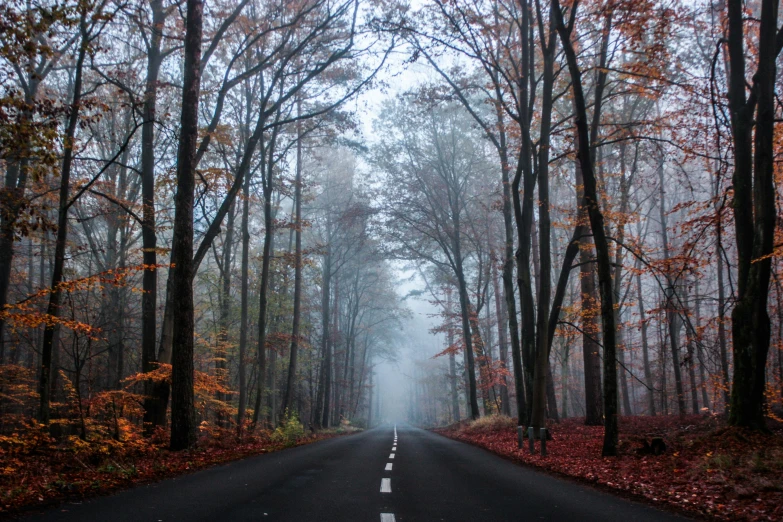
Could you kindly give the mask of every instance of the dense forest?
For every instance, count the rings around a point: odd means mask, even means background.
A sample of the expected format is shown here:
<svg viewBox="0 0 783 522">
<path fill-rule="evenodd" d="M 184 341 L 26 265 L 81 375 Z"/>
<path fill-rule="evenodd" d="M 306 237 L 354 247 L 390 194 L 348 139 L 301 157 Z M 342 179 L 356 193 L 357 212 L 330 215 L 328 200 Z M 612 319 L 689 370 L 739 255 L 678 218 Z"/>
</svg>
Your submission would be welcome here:
<svg viewBox="0 0 783 522">
<path fill-rule="evenodd" d="M 783 38 L 776 0 L 689 2 L 670 0 L 455 0 L 451 1 L 267 0 L 5 0 L 0 6 L 0 171 L 0 432 L 4 445 L 27 447 L 44 434 L 61 444 L 165 443 L 173 450 L 189 449 L 208 437 L 242 437 L 297 425 L 310 433 L 342 426 L 367 427 L 382 421 L 376 367 L 400 359 L 414 299 L 433 309 L 432 352 L 422 353 L 404 373 L 405 409 L 411 422 L 435 426 L 502 413 L 536 429 L 571 416 L 604 428 L 602 455 L 617 455 L 619 423 L 631 416 L 715 415 L 730 425 L 760 430 L 783 415 L 783 275 L 779 274 L 782 140 L 779 59 Z"/>
</svg>

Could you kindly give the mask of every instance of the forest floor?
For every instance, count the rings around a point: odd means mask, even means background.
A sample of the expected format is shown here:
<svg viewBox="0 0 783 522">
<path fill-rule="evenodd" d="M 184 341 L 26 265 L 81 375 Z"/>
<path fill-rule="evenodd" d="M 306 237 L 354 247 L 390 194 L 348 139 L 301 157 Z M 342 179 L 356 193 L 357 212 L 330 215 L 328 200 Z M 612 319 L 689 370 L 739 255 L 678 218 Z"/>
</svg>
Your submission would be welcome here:
<svg viewBox="0 0 783 522">
<path fill-rule="evenodd" d="M 74 437 L 59 441 L 54 440 L 41 430 L 36 438 L 28 433 L 14 444 L 10 437 L 0 437 L 0 513 L 1 517 L 35 508 L 50 507 L 66 501 L 76 501 L 188 473 L 216 465 L 359 431 L 355 428 L 341 429 L 306 434 L 295 439 L 281 439 L 268 430 L 245 436 L 238 442 L 235 432 L 212 432 L 201 436 L 197 448 L 187 451 L 174 452 L 167 449 L 167 438 L 164 433 L 150 441 L 140 437 L 120 442 L 108 440 L 86 442 Z"/>
<path fill-rule="evenodd" d="M 584 418 L 568 419 L 548 427 L 553 438 L 547 442 L 548 456 L 531 455 L 527 448 L 517 449 L 517 434 L 514 420 L 502 417 L 483 419 L 469 424 L 463 423 L 433 430 L 442 435 L 485 448 L 494 453 L 517 462 L 576 479 L 616 493 L 712 520 L 783 521 L 783 423 L 769 420 L 770 433 L 766 434 L 728 427 L 720 416 L 694 416 L 620 417 L 620 456 L 616 458 L 602 458 L 603 427 L 584 426 Z M 643 450 L 644 442 L 660 436 L 666 444 L 665 453 L 655 456 Z"/>
</svg>

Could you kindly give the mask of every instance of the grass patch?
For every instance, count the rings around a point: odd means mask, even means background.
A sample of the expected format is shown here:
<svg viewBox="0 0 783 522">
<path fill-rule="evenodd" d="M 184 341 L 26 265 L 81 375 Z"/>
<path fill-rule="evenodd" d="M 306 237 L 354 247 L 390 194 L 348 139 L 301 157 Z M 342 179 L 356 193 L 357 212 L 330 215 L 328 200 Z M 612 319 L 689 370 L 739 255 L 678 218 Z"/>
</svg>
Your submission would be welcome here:
<svg viewBox="0 0 783 522">
<path fill-rule="evenodd" d="M 503 415 L 492 415 L 490 416 L 482 417 L 469 423 L 469 424 L 462 429 L 469 433 L 493 432 L 508 429 L 516 429 L 517 424 L 514 418 Z"/>
</svg>

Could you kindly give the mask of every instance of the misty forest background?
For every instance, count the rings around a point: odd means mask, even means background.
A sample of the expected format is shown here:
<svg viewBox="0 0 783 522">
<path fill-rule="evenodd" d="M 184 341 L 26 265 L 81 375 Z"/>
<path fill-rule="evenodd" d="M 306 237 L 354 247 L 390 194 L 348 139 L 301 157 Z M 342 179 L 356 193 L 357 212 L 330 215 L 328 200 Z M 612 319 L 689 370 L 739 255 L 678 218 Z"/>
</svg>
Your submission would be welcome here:
<svg viewBox="0 0 783 522">
<path fill-rule="evenodd" d="M 603 454 L 616 454 L 618 416 L 724 414 L 729 424 L 760 429 L 783 412 L 783 284 L 778 253 L 781 245 L 781 82 L 776 66 L 783 42 L 776 0 L 689 2 L 673 0 L 470 0 L 406 2 L 391 0 L 185 0 L 25 0 L 0 4 L 0 170 L 0 433 L 47 432 L 64 440 L 137 440 L 156 435 L 178 450 L 216 433 L 243 435 L 297 421 L 311 429 L 371 425 L 402 409 L 410 422 L 434 426 L 501 413 L 534 427 L 574 415 L 605 429 Z M 424 324 L 433 330 L 428 343 L 410 341 Z M 380 367 L 387 375 L 395 390 L 378 389 Z"/>
</svg>

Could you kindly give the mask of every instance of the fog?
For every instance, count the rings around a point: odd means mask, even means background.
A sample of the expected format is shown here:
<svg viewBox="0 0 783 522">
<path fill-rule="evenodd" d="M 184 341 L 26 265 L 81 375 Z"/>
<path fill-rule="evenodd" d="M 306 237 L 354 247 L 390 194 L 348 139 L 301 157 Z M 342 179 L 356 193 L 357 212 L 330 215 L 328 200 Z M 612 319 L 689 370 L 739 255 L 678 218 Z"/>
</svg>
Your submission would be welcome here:
<svg viewBox="0 0 783 522">
<path fill-rule="evenodd" d="M 423 297 L 412 296 L 411 293 L 425 292 L 425 284 L 415 271 L 405 269 L 403 265 L 397 263 L 396 270 L 400 283 L 397 290 L 409 312 L 409 316 L 402 321 L 394 359 L 379 360 L 376 367 L 377 377 L 376 391 L 380 405 L 378 421 L 388 423 L 410 422 L 412 390 L 416 380 L 415 373 L 423 366 L 442 366 L 443 358 L 432 358 L 444 348 L 445 336 L 441 333 L 430 332 L 441 322 L 437 316 L 440 310 Z"/>
</svg>

